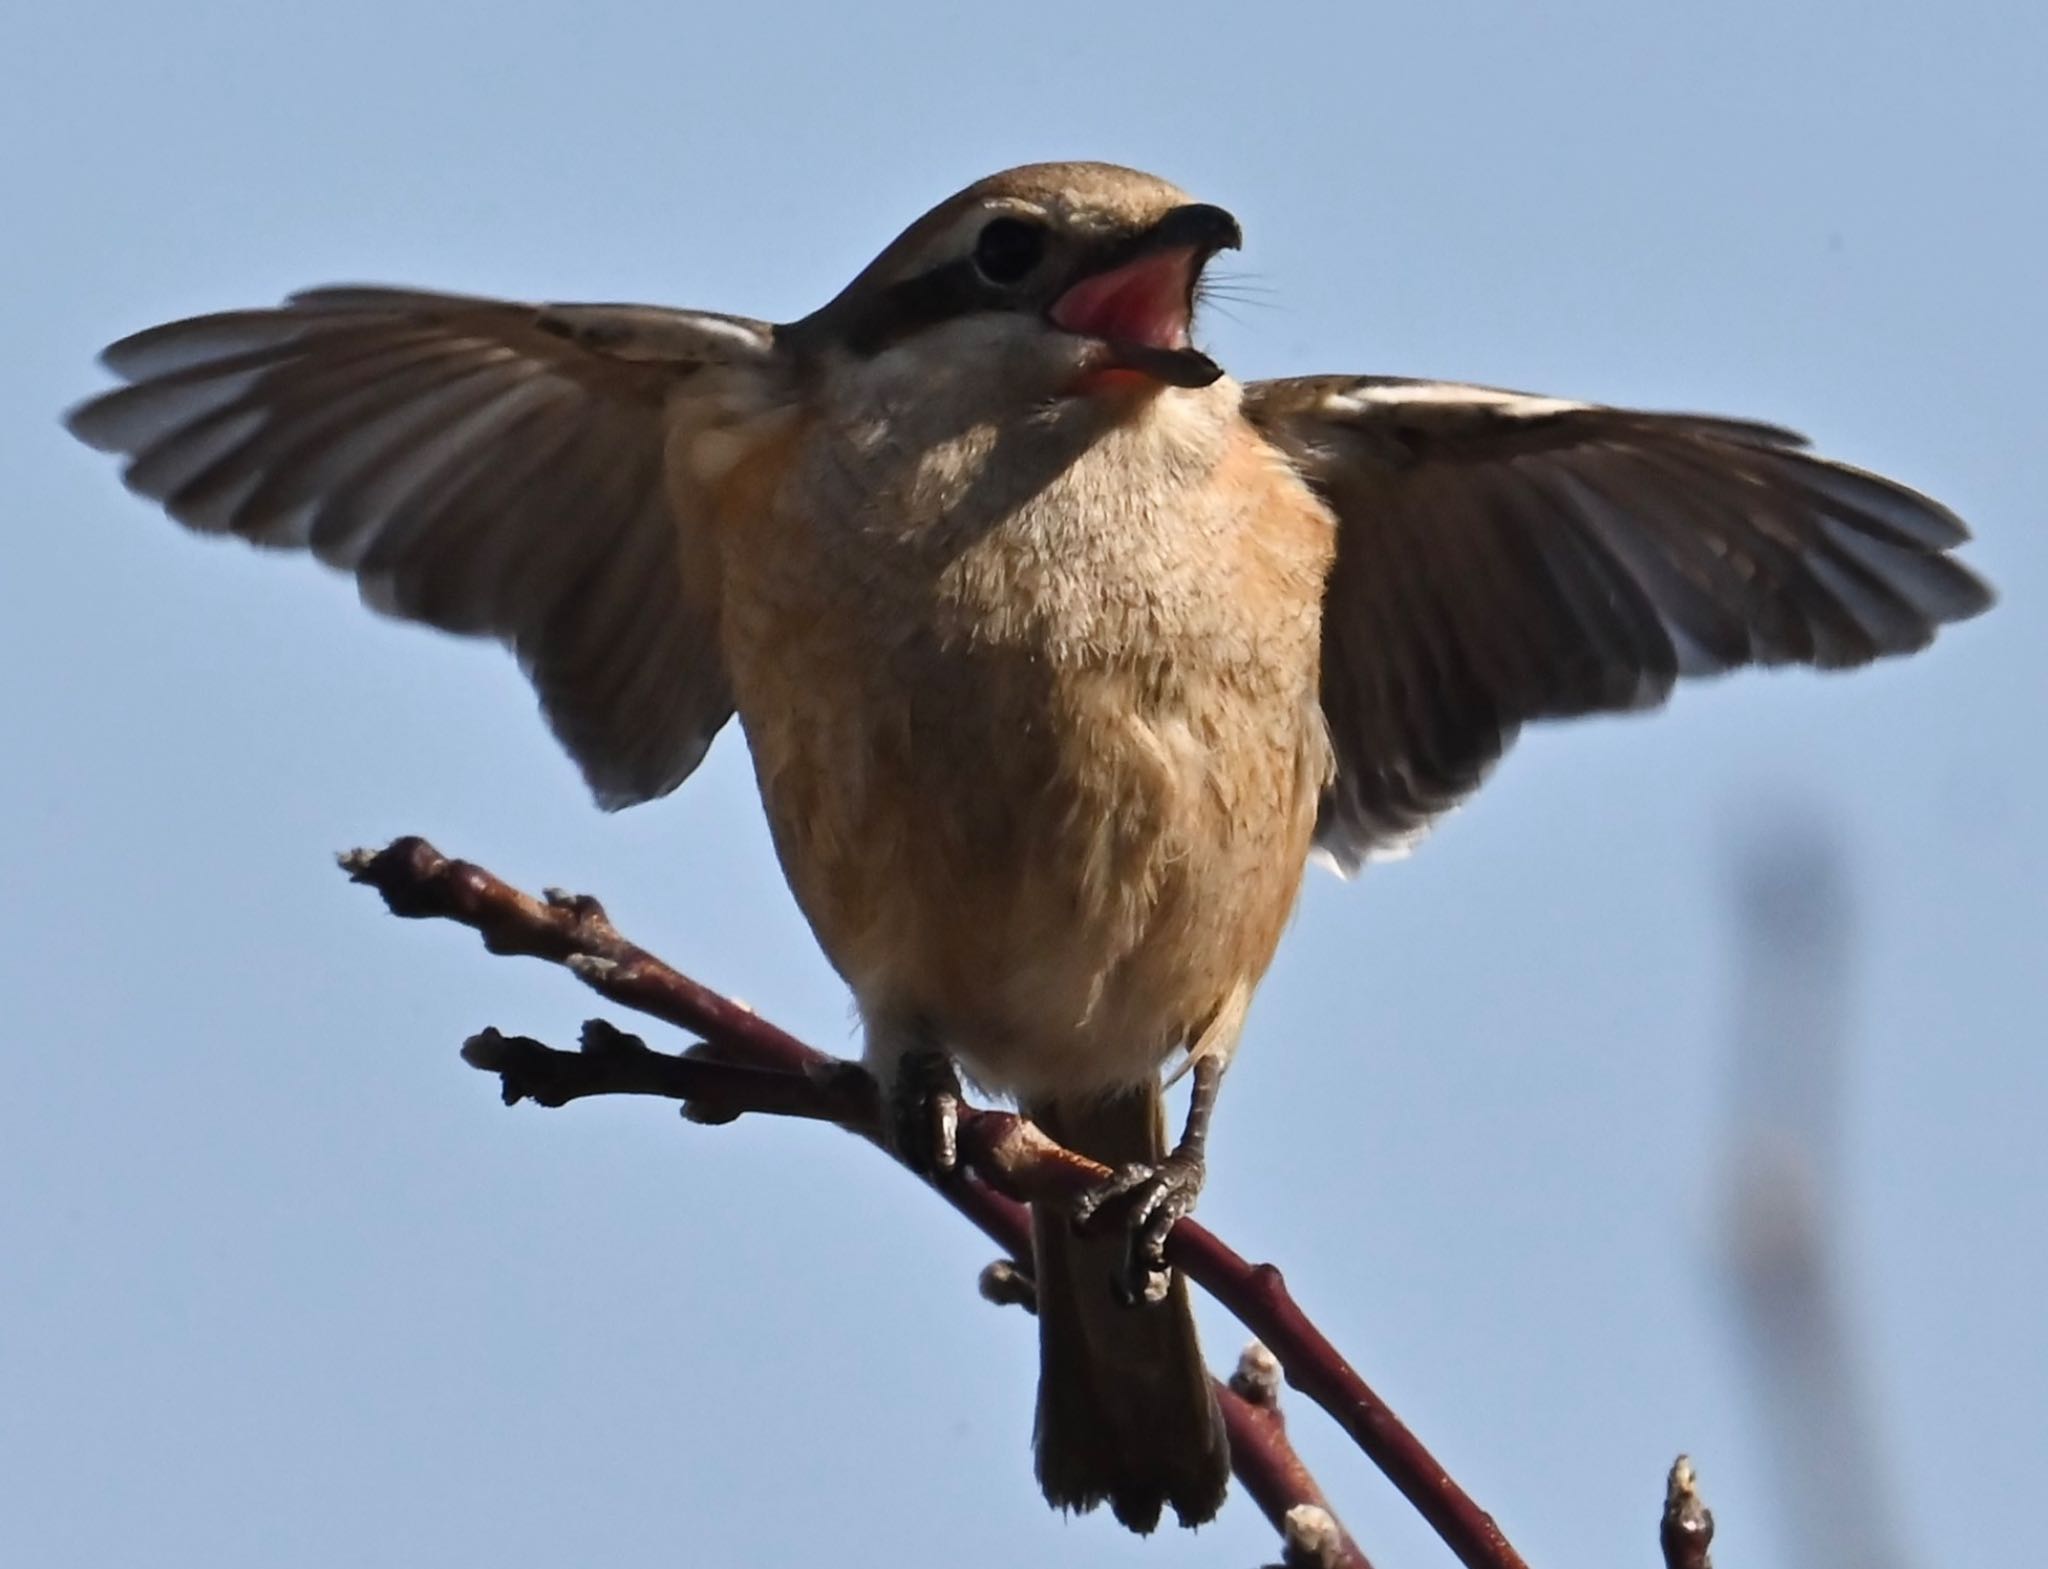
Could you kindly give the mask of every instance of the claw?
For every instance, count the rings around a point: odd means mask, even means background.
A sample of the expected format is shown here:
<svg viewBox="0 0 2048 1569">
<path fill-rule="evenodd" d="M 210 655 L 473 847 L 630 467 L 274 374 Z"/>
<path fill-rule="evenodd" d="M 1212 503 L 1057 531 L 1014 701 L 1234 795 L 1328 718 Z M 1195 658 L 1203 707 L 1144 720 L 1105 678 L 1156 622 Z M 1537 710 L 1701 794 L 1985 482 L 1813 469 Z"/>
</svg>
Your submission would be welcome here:
<svg viewBox="0 0 2048 1569">
<path fill-rule="evenodd" d="M 1163 1254 L 1166 1241 L 1174 1225 L 1193 1209 L 1206 1175 L 1203 1161 L 1176 1153 L 1153 1165 L 1136 1163 L 1125 1166 L 1079 1198 L 1071 1210 L 1075 1227 L 1084 1233 L 1099 1233 L 1119 1224 L 1126 1229 L 1127 1249 L 1119 1291 L 1129 1302 L 1157 1303 L 1165 1298 L 1172 1278 Z"/>
<path fill-rule="evenodd" d="M 958 1124 L 961 1094 L 959 1079 L 951 1061 L 941 1053 L 921 1051 L 905 1055 L 890 1086 L 888 1117 L 890 1140 L 897 1155 L 916 1172 L 928 1179 L 951 1173 L 958 1166 Z"/>
</svg>

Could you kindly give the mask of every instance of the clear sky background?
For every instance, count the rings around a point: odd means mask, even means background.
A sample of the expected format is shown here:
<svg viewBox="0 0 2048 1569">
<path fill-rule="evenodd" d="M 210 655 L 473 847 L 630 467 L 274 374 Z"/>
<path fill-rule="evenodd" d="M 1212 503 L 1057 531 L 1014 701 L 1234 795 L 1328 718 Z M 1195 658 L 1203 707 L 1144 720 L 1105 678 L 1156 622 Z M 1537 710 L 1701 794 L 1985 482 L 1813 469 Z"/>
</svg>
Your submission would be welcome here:
<svg viewBox="0 0 2048 1569">
<path fill-rule="evenodd" d="M 789 318 L 824 300 L 919 210 L 1005 164 L 1075 156 L 1147 166 L 1241 215 L 1264 303 L 1209 317 L 1204 339 L 1241 378 L 1329 370 L 1424 374 L 1777 420 L 1945 498 L 1972 522 L 2003 605 L 1919 659 L 1850 678 L 1746 676 L 1685 693 L 1667 714 L 1529 735 L 1486 792 L 1404 864 L 1311 884 L 1227 1087 L 1203 1217 L 1250 1254 L 1282 1263 L 1303 1302 L 1539 1565 L 1650 1565 L 1662 1469 L 1681 1447 L 1699 1459 L 1730 1566 L 1794 1569 L 1711 1250 L 1737 964 L 1733 863 L 1785 811 L 1821 822 L 1849 860 L 1858 934 L 1840 1246 L 1910 1545 L 1929 1563 L 2010 1563 L 2033 1551 L 2048 1442 L 2041 1300 L 2048 1295 L 2048 994 L 2042 364 L 2048 349 L 2048 17 L 2036 3 L 1258 5 L 446 5 L 17 6 L 0 53 L 3 568 L 0 572 L 0 985 L 11 1035 L 0 1126 L 0 1559 L 37 1567 L 455 1564 L 1258 1564 L 1273 1555 L 1267 1526 L 1241 1498 L 1200 1537 L 1139 1542 L 1044 1510 L 1028 1475 L 1032 1333 L 972 1294 L 988 1245 L 854 1141 L 803 1125 L 691 1129 L 651 1102 L 507 1113 L 454 1048 L 484 1023 L 567 1042 L 598 1002 L 560 971 L 486 956 L 466 932 L 394 922 L 330 867 L 331 851 L 416 830 L 521 882 L 595 890 L 642 941 L 830 1049 L 853 1049 L 849 1010 L 774 869 L 737 734 L 675 798 L 614 818 L 594 811 L 503 654 L 375 620 L 316 566 L 184 537 L 58 429 L 104 341 L 152 322 L 334 281 L 388 281 L 537 298 L 641 299 Z M 1293 1425 L 1357 1535 L 1384 1567 L 1450 1561 L 1389 1489 L 1297 1398 Z M 1210 1350 L 1226 1365 L 1242 1334 L 1210 1318 Z"/>
</svg>

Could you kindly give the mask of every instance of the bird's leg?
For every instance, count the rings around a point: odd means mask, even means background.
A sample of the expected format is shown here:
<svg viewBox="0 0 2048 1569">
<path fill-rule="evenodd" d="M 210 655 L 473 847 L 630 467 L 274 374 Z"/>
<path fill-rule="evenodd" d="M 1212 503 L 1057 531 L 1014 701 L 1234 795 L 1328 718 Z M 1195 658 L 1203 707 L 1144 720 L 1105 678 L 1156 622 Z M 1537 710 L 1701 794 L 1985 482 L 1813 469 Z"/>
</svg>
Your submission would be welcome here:
<svg viewBox="0 0 2048 1569">
<path fill-rule="evenodd" d="M 904 1051 L 885 1080 L 885 1113 L 891 1149 L 914 1171 L 929 1180 L 952 1172 L 958 1165 L 957 1131 L 961 1096 L 961 1084 L 951 1059 L 942 1049 L 921 1042 Z"/>
<path fill-rule="evenodd" d="M 1164 1299 L 1171 1280 L 1163 1254 L 1166 1239 L 1174 1224 L 1193 1209 L 1206 1177 L 1206 1141 L 1225 1062 L 1218 1055 L 1197 1056 L 1191 1068 L 1190 1104 L 1181 1137 L 1172 1151 L 1156 1164 L 1134 1163 L 1126 1165 L 1074 1203 L 1073 1221 L 1084 1232 L 1102 1229 L 1115 1222 L 1129 1228 L 1124 1289 L 1132 1301 L 1157 1302 Z"/>
<path fill-rule="evenodd" d="M 879 1096 L 882 1138 L 887 1148 L 910 1169 L 929 1180 L 951 1173 L 958 1165 L 958 1129 L 962 1087 L 950 1055 L 943 1049 L 937 1030 L 927 1018 L 911 1012 L 879 1011 L 863 1013 L 864 1049 L 862 1067 L 873 1080 Z"/>
</svg>

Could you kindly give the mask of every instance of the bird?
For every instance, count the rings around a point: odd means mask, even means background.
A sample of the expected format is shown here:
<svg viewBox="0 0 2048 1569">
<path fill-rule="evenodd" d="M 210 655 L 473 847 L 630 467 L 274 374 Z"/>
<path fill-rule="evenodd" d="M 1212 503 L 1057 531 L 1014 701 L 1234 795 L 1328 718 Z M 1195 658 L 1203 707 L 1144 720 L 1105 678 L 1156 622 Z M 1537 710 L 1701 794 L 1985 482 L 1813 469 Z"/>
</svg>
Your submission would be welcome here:
<svg viewBox="0 0 2048 1569">
<path fill-rule="evenodd" d="M 192 530 L 305 553 L 351 573 L 375 610 L 509 646 L 600 806 L 616 810 L 674 791 L 737 714 L 782 871 L 822 950 L 852 992 L 893 1149 L 935 1180 L 955 1168 L 963 1076 L 1115 1173 L 1069 1214 L 1035 1213 L 1031 1261 L 1042 1360 L 1033 1439 L 1037 1482 L 1054 1507 L 1110 1510 L 1130 1530 L 1209 1521 L 1225 1500 L 1229 1450 L 1167 1234 L 1198 1195 L 1216 1092 L 1312 859 L 1345 871 L 1406 850 L 1483 782 L 1525 724 L 1659 707 L 1680 680 L 1751 666 L 1853 667 L 1918 650 L 1994 596 L 1953 553 L 1969 536 L 1952 511 L 1897 482 L 1816 454 L 1793 432 L 1753 420 L 1630 409 L 1453 382 L 1358 373 L 1237 382 L 1193 340 L 1205 268 L 1243 240 L 1236 218 L 1155 176 L 1107 163 L 1020 166 L 974 183 L 921 216 L 821 308 L 789 322 L 631 304 L 532 304 L 399 288 L 337 286 L 142 330 L 104 351 L 120 382 L 67 415 L 78 438 L 125 459 L 124 482 Z M 1185 1127 L 1168 1128 L 1163 1085 L 1191 1079 Z"/>
</svg>

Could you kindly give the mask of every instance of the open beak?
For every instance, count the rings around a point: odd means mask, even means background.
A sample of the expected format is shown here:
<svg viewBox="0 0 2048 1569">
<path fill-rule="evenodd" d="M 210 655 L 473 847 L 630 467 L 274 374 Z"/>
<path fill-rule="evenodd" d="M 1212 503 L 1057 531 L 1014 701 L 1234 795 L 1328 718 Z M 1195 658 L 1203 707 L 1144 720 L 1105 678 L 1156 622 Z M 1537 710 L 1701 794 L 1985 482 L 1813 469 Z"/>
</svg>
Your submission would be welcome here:
<svg viewBox="0 0 2048 1569">
<path fill-rule="evenodd" d="M 1241 232 L 1235 219 L 1222 209 L 1203 203 L 1175 208 L 1148 231 L 1114 250 L 1103 265 L 1072 282 L 1051 306 L 1050 321 L 1063 330 L 1097 340 L 1101 347 L 1095 370 L 1134 372 L 1163 384 L 1191 388 L 1207 387 L 1223 374 L 1221 367 L 1190 345 L 1189 332 L 1195 287 L 1203 267 L 1217 250 L 1241 245 Z"/>
</svg>

